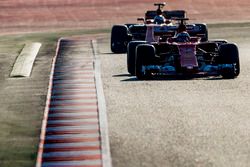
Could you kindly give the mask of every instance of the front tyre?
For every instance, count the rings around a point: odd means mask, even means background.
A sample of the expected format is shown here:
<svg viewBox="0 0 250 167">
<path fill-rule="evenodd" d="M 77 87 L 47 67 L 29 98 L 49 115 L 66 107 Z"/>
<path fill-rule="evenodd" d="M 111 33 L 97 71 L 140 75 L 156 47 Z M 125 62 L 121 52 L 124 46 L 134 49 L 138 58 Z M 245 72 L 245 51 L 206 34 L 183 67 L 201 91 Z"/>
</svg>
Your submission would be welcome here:
<svg viewBox="0 0 250 167">
<path fill-rule="evenodd" d="M 147 44 L 141 44 L 136 47 L 136 67 L 135 74 L 137 78 L 137 79 L 142 80 L 151 79 L 152 77 L 152 76 L 151 72 L 146 70 L 146 66 L 153 64 L 154 64 L 155 54 L 155 47 L 153 45 Z"/>
<path fill-rule="evenodd" d="M 128 33 L 129 31 L 127 26 L 125 25 L 114 25 L 111 32 L 111 51 L 114 53 L 126 53 L 127 49 L 127 45 L 130 39 L 130 37 Z"/>
<path fill-rule="evenodd" d="M 221 63 L 224 64 L 228 64 L 233 66 L 233 68 L 228 68 L 222 69 L 221 74 L 224 77 L 222 78 L 231 79 L 236 78 L 240 73 L 240 68 L 239 55 L 238 48 L 235 44 L 231 43 L 226 43 L 228 44 L 224 44 L 220 45 L 219 50 L 219 54 L 221 58 Z"/>
<path fill-rule="evenodd" d="M 128 71 L 131 75 L 135 75 L 135 71 L 136 57 L 136 47 L 141 44 L 146 44 L 146 41 L 131 41 L 130 43 L 129 41 L 127 52 L 127 67 Z"/>
<path fill-rule="evenodd" d="M 201 39 L 202 42 L 204 42 L 208 41 L 208 29 L 206 24 L 194 24 L 199 27 L 200 31 L 199 30 L 199 34 L 204 34 L 204 35 Z"/>
</svg>

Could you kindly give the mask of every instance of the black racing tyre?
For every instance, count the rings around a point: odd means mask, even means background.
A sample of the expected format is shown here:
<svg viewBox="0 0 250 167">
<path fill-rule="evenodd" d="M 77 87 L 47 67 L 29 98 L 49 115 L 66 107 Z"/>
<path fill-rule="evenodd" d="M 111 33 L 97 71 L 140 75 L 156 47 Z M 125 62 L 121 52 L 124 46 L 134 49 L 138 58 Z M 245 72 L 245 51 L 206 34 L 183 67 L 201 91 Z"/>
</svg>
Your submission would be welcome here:
<svg viewBox="0 0 250 167">
<path fill-rule="evenodd" d="M 135 74 L 137 78 L 138 79 L 140 80 L 151 79 L 152 76 L 150 72 L 146 71 L 143 71 L 143 66 L 148 65 L 154 64 L 155 54 L 155 47 L 153 45 L 147 44 L 141 44 L 136 47 L 136 67 Z"/>
<path fill-rule="evenodd" d="M 219 49 L 219 53 L 221 64 L 231 64 L 235 67 L 232 69 L 233 68 L 229 68 L 223 69 L 221 72 L 221 76 L 222 74 L 223 78 L 232 79 L 236 77 L 240 74 L 240 66 L 239 55 L 238 48 L 235 44 L 231 43 L 226 43 L 228 44 L 224 44 L 220 45 Z"/>
<path fill-rule="evenodd" d="M 205 34 L 205 36 L 201 38 L 202 43 L 203 42 L 208 41 L 208 32 L 207 25 L 205 24 L 196 24 L 194 25 L 199 26 L 200 29 L 199 34 Z"/>
<path fill-rule="evenodd" d="M 135 59 L 136 55 L 135 57 L 136 54 L 136 47 L 140 44 L 146 44 L 146 41 L 132 41 L 130 42 L 129 43 L 127 49 L 127 68 L 128 72 L 132 75 L 135 75 L 135 65 L 136 63 L 135 64 L 136 58 Z"/>
<path fill-rule="evenodd" d="M 111 51 L 114 53 L 126 53 L 127 49 L 127 45 L 129 41 L 129 37 L 128 33 L 129 31 L 127 26 L 125 25 L 114 25 L 111 32 Z"/>
</svg>

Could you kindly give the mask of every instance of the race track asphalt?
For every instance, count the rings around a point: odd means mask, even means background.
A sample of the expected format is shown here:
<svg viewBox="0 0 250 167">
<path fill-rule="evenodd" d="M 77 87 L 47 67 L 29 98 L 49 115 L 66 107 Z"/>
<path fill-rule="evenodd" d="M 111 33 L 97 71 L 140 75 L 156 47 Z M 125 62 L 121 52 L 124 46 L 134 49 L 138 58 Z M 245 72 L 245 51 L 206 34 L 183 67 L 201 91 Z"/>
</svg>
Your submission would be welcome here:
<svg viewBox="0 0 250 167">
<path fill-rule="evenodd" d="M 102 77 L 107 106 L 112 158 L 114 167 L 171 167 L 200 166 L 204 167 L 216 166 L 220 167 L 237 166 L 245 167 L 250 166 L 250 79 L 249 70 L 250 72 L 250 37 L 250 24 L 234 25 L 226 24 L 228 25 L 212 25 L 209 29 L 210 38 L 219 38 L 234 42 L 238 44 L 240 53 L 241 69 L 241 73 L 238 78 L 231 80 L 222 79 L 218 77 L 183 80 L 165 80 L 139 81 L 134 77 L 129 76 L 126 69 L 126 54 L 111 54 L 109 47 L 109 36 L 98 40 L 99 52 L 101 58 L 102 68 Z"/>
<path fill-rule="evenodd" d="M 212 166 L 225 167 L 231 166 L 244 167 L 250 166 L 250 65 L 250 32 L 250 24 L 228 24 L 224 25 L 213 25 L 209 27 L 210 38 L 225 38 L 238 44 L 240 53 L 241 73 L 237 79 L 231 80 L 226 80 L 219 78 L 203 78 L 187 80 L 168 80 L 138 81 L 133 77 L 129 76 L 126 69 L 126 54 L 111 54 L 109 47 L 109 36 L 97 39 L 99 57 L 101 58 L 103 84 L 107 107 L 111 152 L 114 167 L 174 167 L 197 166 L 208 167 Z M 0 61 L 1 67 L 0 88 L 1 120 L 1 138 L 7 140 L 0 144 L 2 150 L 16 149 L 19 138 L 12 138 L 11 134 L 18 133 L 20 137 L 39 135 L 41 124 L 37 120 L 42 120 L 42 113 L 44 109 L 49 79 L 50 65 L 48 61 L 54 57 L 43 50 L 37 58 L 33 69 L 31 78 L 8 78 L 18 50 L 14 50 L 7 56 L 2 52 Z M 27 131 L 28 127 L 22 127 L 22 131 L 15 131 L 7 132 L 2 130 L 5 126 L 18 127 L 25 121 L 31 122 L 33 132 Z M 29 119 L 19 118 L 20 114 L 33 116 Z M 34 144 L 38 143 L 38 138 L 33 137 L 32 142 L 26 141 Z"/>
</svg>

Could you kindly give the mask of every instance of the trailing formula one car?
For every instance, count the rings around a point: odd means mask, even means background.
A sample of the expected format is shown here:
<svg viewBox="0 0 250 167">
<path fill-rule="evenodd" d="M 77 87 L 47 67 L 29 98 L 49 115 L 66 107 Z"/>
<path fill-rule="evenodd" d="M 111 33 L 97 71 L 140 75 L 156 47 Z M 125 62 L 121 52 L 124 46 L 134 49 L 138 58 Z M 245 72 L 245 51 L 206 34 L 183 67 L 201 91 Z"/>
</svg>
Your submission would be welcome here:
<svg viewBox="0 0 250 167">
<path fill-rule="evenodd" d="M 238 48 L 236 44 L 232 43 L 229 43 L 225 40 L 218 40 L 201 42 L 201 38 L 199 36 L 195 37 L 190 37 L 186 30 L 182 31 L 178 31 L 174 37 L 169 37 L 165 40 L 161 41 L 156 35 L 157 29 L 158 27 L 155 25 L 147 25 L 147 42 L 143 42 L 137 41 L 138 45 L 134 48 L 135 56 L 135 75 L 139 80 L 144 79 L 149 79 L 156 76 L 175 75 L 193 76 L 198 75 L 218 76 L 220 75 L 224 78 L 230 79 L 234 78 L 238 76 L 240 72 L 240 68 Z M 178 30 L 182 27 L 186 28 L 186 26 L 181 23 Z"/>
<path fill-rule="evenodd" d="M 145 18 L 138 18 L 138 20 L 143 20 L 143 24 L 133 24 L 115 25 L 112 27 L 111 36 L 111 51 L 114 53 L 126 53 L 127 49 L 127 45 L 130 41 L 137 40 L 145 40 L 146 32 L 147 28 L 146 25 L 148 24 L 152 24 L 154 21 L 155 16 L 157 15 L 157 11 L 162 11 L 162 15 L 166 18 L 167 22 L 168 25 L 170 22 L 169 20 L 174 17 L 177 18 L 183 18 L 186 16 L 186 12 L 183 10 L 164 11 L 162 9 L 165 5 L 165 3 L 155 3 L 154 5 L 158 7 L 157 10 L 153 11 L 151 10 L 146 12 L 145 14 Z M 204 32 L 206 29 L 206 27 L 204 27 Z"/>
</svg>

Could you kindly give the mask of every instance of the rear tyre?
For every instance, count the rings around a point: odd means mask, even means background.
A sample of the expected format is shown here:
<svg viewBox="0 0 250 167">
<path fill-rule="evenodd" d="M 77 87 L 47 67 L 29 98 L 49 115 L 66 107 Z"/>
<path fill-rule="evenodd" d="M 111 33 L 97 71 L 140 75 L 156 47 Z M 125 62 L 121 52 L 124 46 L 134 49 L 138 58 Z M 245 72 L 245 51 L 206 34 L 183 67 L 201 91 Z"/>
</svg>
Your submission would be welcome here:
<svg viewBox="0 0 250 167">
<path fill-rule="evenodd" d="M 145 44 L 140 44 L 142 45 L 138 45 L 136 49 L 136 68 L 135 72 L 137 79 L 142 80 L 151 79 L 152 77 L 152 76 L 151 72 L 145 70 L 145 66 L 149 65 L 154 64 L 155 54 L 155 47 L 153 45 Z"/>
<path fill-rule="evenodd" d="M 141 44 L 146 44 L 146 42 L 144 41 L 131 41 L 130 43 L 129 41 L 127 52 L 127 67 L 128 71 L 131 75 L 135 75 L 135 71 L 136 57 L 136 47 Z"/>
<path fill-rule="evenodd" d="M 224 68 L 221 72 L 221 76 L 222 74 L 223 78 L 230 79 L 232 79 L 236 77 L 240 74 L 240 68 L 239 55 L 238 48 L 235 44 L 229 43 L 225 44 L 220 45 L 219 49 L 219 53 L 222 65 L 223 64 L 229 64 L 233 65 L 233 68 Z"/>
<path fill-rule="evenodd" d="M 208 32 L 207 25 L 205 24 L 197 24 L 195 25 L 200 27 L 200 31 L 199 32 L 200 34 L 204 34 L 204 37 L 201 38 L 202 43 L 203 42 L 208 41 Z"/>
<path fill-rule="evenodd" d="M 130 36 L 128 34 L 129 31 L 127 26 L 125 25 L 114 25 L 111 32 L 111 51 L 114 53 L 126 53 L 127 49 L 127 45 L 130 39 Z"/>
</svg>

